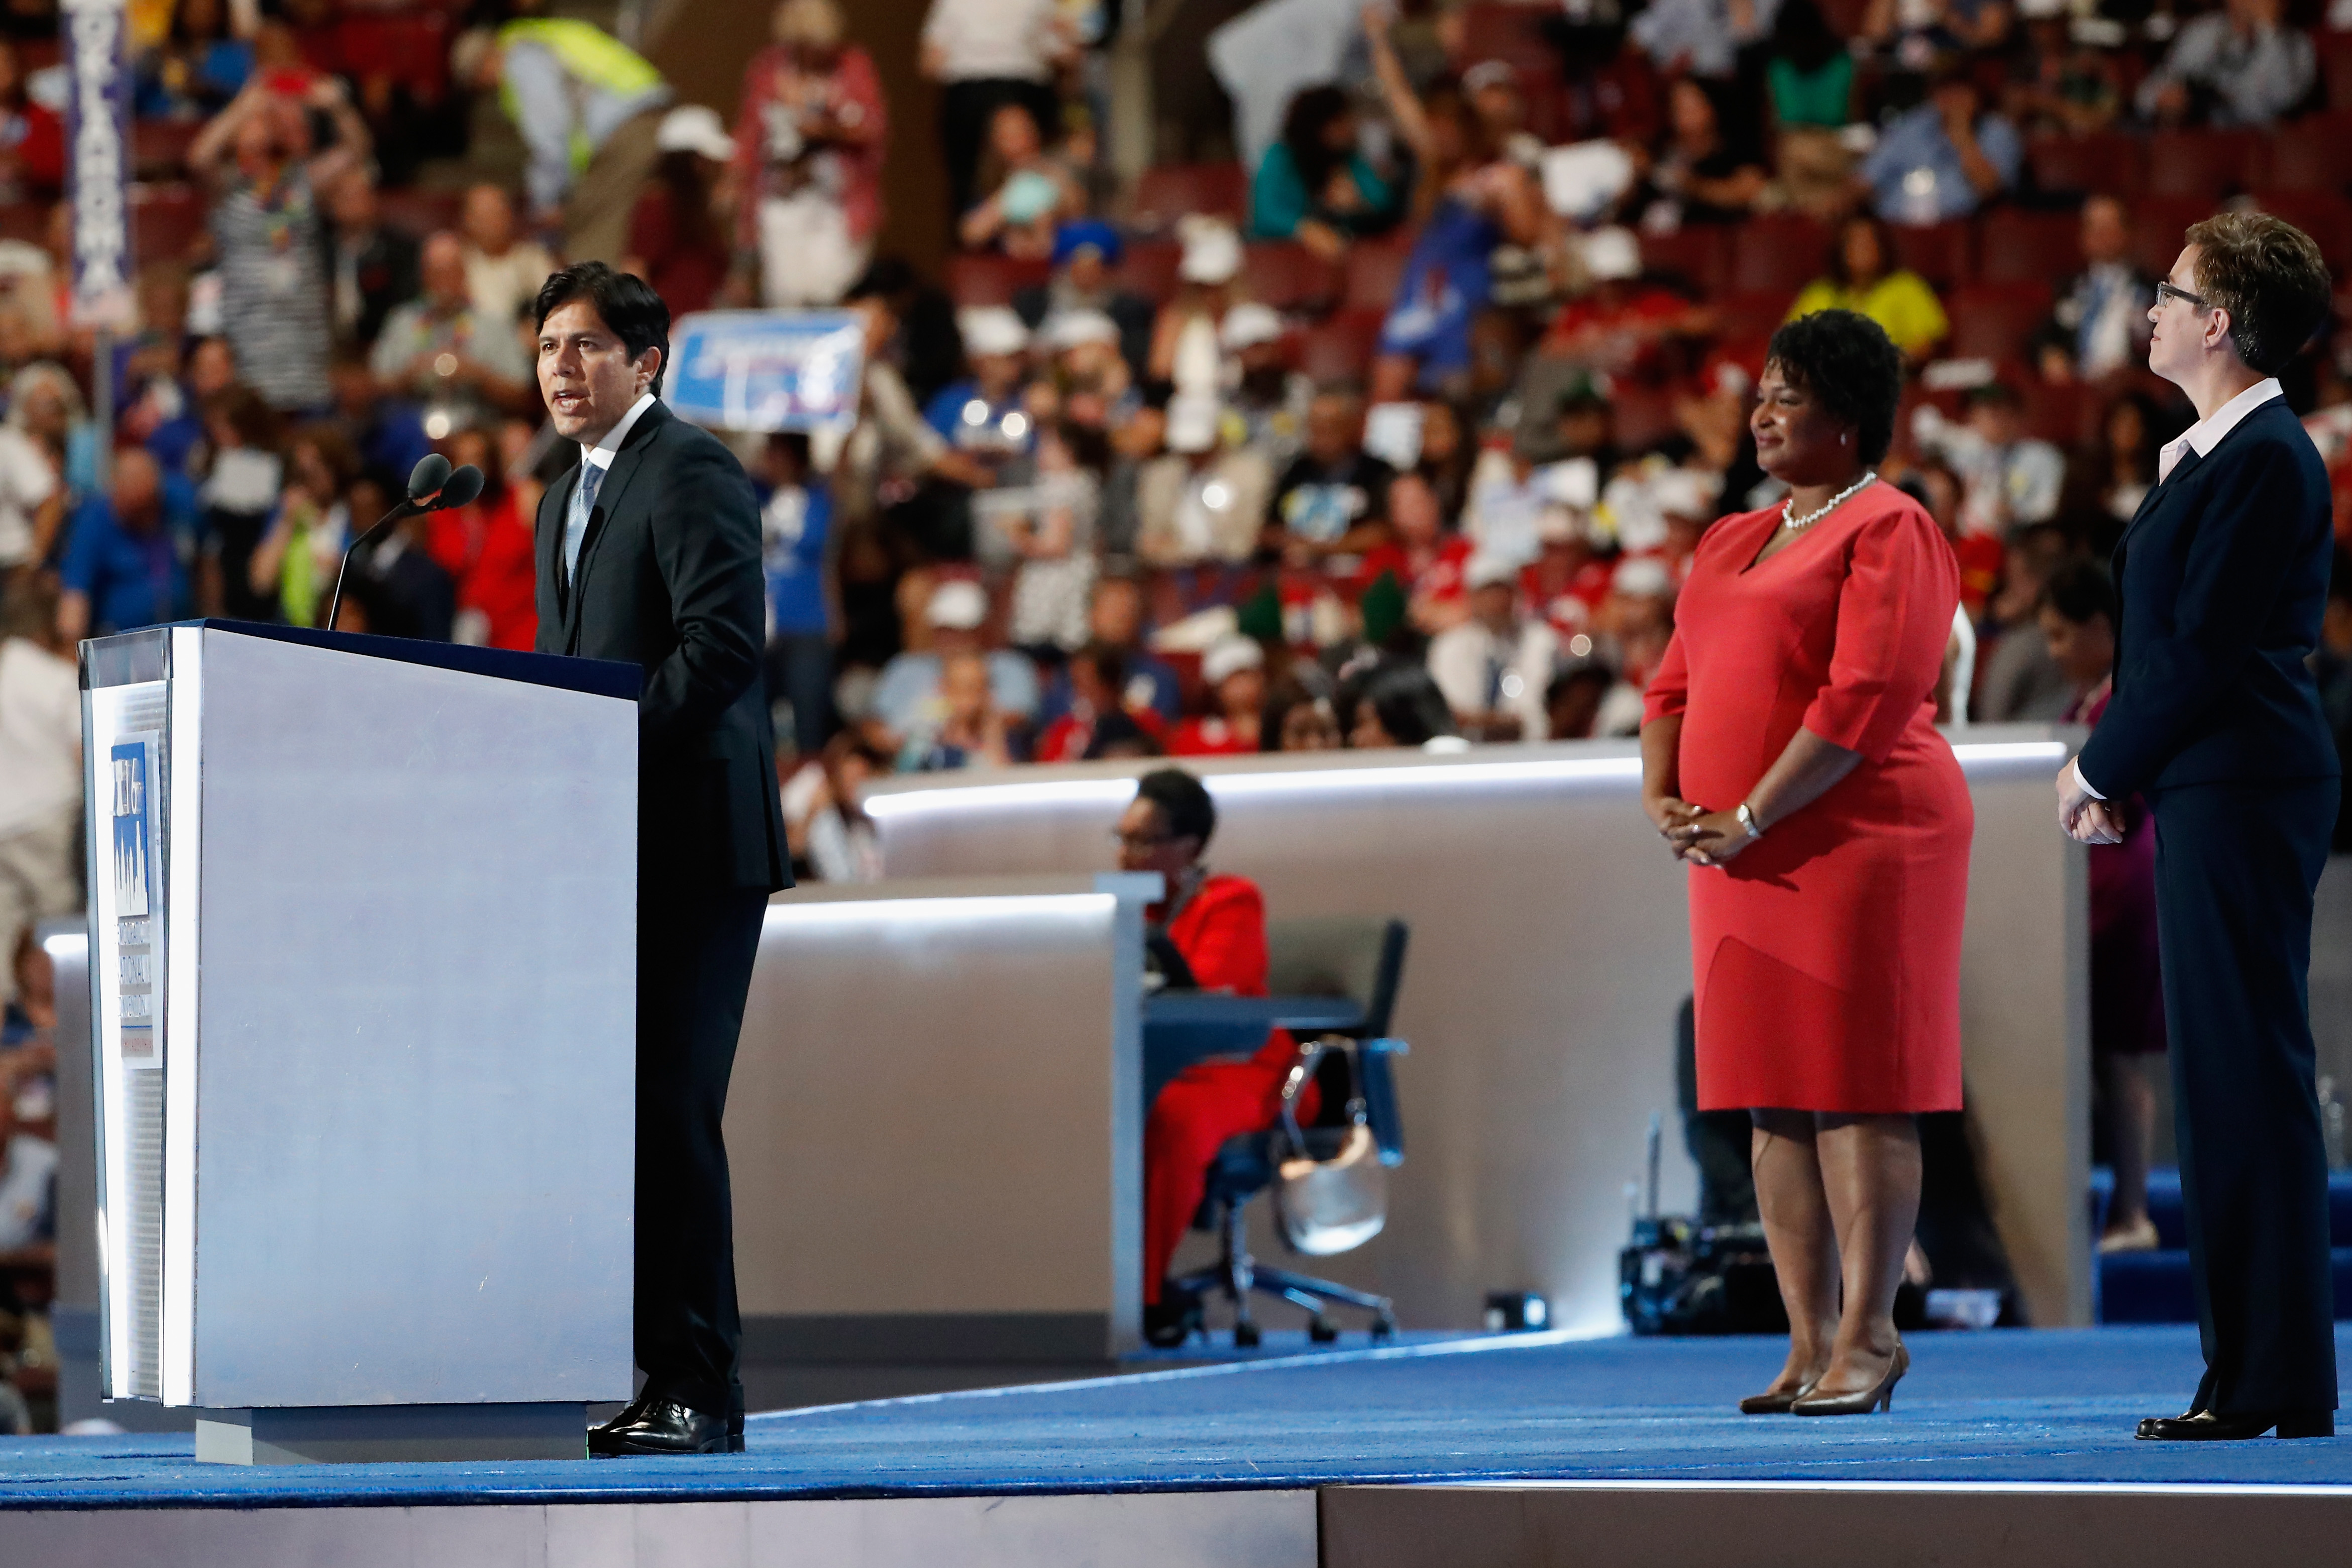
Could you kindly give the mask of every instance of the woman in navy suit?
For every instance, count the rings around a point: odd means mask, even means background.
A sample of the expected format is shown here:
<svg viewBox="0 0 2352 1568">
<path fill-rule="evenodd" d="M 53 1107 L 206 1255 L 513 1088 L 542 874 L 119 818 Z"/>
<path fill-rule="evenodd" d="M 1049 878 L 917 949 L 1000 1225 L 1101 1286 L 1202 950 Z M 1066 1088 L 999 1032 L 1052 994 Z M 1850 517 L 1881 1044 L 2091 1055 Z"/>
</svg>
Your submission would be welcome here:
<svg viewBox="0 0 2352 1568">
<path fill-rule="evenodd" d="M 2329 484 L 2322 462 L 2274 379 L 2328 315 L 2331 280 L 2315 244 L 2294 226 L 2262 214 L 2224 214 L 2193 225 L 2151 312 L 2150 368 L 2189 394 L 2200 421 L 2160 453 L 2158 476 L 2113 558 L 2122 610 L 2112 696 L 2089 742 L 2058 777 L 2062 825 L 2086 843 L 2119 841 L 2122 801 L 2144 794 L 2156 821 L 2158 910 L 2187 1232 L 2207 1371 L 2189 1413 L 2141 1421 L 2142 1439 L 2331 1436 L 2336 1399 L 2326 1174 L 2306 998 L 2313 902 L 2337 807 L 2339 764 L 2308 666 L 2326 607 L 2332 546 Z"/>
</svg>

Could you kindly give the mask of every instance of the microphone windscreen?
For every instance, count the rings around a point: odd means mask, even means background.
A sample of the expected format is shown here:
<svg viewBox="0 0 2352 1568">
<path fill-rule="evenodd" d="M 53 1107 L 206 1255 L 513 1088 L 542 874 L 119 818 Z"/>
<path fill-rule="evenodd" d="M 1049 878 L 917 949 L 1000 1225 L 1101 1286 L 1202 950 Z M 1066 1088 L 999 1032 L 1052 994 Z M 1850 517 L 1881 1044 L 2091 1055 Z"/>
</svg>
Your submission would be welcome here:
<svg viewBox="0 0 2352 1568">
<path fill-rule="evenodd" d="M 480 495 L 485 482 L 484 473 L 476 465 L 467 465 L 457 468 L 446 478 L 436 505 L 436 508 L 456 507 L 469 504 Z"/>
<path fill-rule="evenodd" d="M 436 453 L 425 455 L 414 466 L 407 486 L 407 497 L 410 501 L 420 501 L 442 489 L 451 476 L 452 465 L 446 457 Z"/>
</svg>

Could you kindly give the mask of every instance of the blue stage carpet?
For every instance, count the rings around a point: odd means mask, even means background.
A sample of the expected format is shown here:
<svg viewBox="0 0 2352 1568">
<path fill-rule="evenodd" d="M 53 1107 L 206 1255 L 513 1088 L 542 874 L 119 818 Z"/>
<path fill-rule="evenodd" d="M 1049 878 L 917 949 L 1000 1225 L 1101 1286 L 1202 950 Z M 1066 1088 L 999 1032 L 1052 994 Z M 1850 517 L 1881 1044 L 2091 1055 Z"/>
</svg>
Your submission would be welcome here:
<svg viewBox="0 0 2352 1568">
<path fill-rule="evenodd" d="M 1307 1487 L 1342 1481 L 1404 1482 L 1577 1478 L 1640 1480 L 2352 1485 L 2352 1440 L 2143 1445 L 2130 1436 L 2138 1416 L 2182 1409 L 2199 1375 L 2194 1329 L 2167 1327 L 1915 1335 L 1915 1364 L 1888 1416 L 1813 1420 L 1739 1416 L 1732 1403 L 1770 1380 L 1784 1352 L 1780 1341 L 1471 1342 L 1148 1374 L 1088 1383 L 924 1397 L 753 1416 L 747 1455 L 683 1460 L 241 1469 L 194 1464 L 186 1437 L 0 1439 L 0 1508 L 555 1502 Z"/>
</svg>

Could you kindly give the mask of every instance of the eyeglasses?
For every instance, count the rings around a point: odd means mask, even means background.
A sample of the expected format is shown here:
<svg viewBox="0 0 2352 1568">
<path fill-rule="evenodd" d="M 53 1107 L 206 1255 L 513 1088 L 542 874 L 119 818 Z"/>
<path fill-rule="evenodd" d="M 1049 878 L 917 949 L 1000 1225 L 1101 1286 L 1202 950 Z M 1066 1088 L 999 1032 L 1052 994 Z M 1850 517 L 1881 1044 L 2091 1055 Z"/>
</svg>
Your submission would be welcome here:
<svg viewBox="0 0 2352 1568">
<path fill-rule="evenodd" d="M 2209 311 L 2215 308 L 2205 298 L 2173 286 L 2168 280 L 2161 280 L 2155 285 L 2159 307 L 2168 298 L 2178 298 L 2190 305 L 2200 312 Z"/>
</svg>

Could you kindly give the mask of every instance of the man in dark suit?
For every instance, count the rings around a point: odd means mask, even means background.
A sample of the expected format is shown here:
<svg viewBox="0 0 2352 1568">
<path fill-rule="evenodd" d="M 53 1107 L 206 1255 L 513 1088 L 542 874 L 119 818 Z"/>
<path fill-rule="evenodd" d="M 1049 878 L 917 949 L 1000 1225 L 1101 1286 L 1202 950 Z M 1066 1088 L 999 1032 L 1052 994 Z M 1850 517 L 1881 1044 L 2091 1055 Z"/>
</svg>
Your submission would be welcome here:
<svg viewBox="0 0 2352 1568">
<path fill-rule="evenodd" d="M 537 381 L 558 434 L 580 444 L 581 463 L 545 492 L 536 523 L 539 651 L 636 663 L 646 674 L 640 705 L 635 1355 L 647 1380 L 637 1400 L 590 1436 L 591 1451 L 604 1457 L 740 1449 L 740 1329 L 731 1246 L 731 1208 L 720 1118 L 768 895 L 791 883 L 760 664 L 765 609 L 758 506 L 740 465 L 714 437 L 673 417 L 656 398 L 667 352 L 668 309 L 646 283 L 592 261 L 551 275 L 537 298 Z"/>
<path fill-rule="evenodd" d="M 2062 825 L 2084 842 L 2117 842 L 2121 824 L 2108 804 L 2144 792 L 2156 820 L 2158 915 L 2186 1222 L 2207 1372 L 2188 1414 L 2140 1422 L 2142 1439 L 2331 1436 L 2336 1396 L 2326 1168 L 2306 999 L 2313 903 L 2336 810 L 2339 767 L 2307 662 L 2320 635 L 2332 549 L 2329 483 L 2321 460 L 2274 379 L 2328 314 L 2331 279 L 2315 245 L 2290 225 L 2259 214 L 2224 214 L 2194 225 L 2152 308 L 2151 369 L 2188 392 L 2200 421 L 2161 452 L 2158 479 L 2113 559 L 2122 607 L 2112 699 L 2090 741 L 2058 777 Z"/>
</svg>

